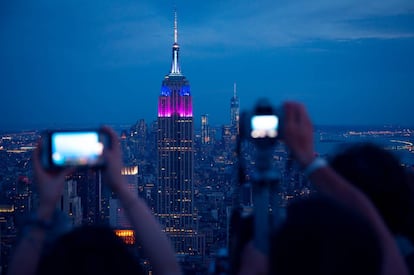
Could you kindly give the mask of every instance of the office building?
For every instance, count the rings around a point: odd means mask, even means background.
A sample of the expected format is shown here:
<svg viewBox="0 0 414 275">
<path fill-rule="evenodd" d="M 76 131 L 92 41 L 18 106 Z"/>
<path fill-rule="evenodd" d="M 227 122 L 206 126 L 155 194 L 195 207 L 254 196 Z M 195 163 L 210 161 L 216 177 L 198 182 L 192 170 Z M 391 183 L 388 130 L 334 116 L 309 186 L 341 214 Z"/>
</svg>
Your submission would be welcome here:
<svg viewBox="0 0 414 275">
<path fill-rule="evenodd" d="M 179 62 L 179 53 L 177 17 L 175 12 L 174 25 L 174 42 L 172 48 L 172 61 L 170 73 L 165 76 L 162 84 L 158 102 L 157 139 L 157 188 L 156 213 L 162 225 L 172 241 L 177 254 L 183 257 L 203 254 L 203 240 L 197 233 L 197 216 L 194 210 L 194 130 L 192 100 L 189 81 L 182 73 Z"/>
<path fill-rule="evenodd" d="M 204 144 L 210 144 L 211 140 L 210 139 L 210 131 L 208 121 L 208 116 L 209 115 L 205 114 L 201 116 L 201 143 Z"/>
<path fill-rule="evenodd" d="M 240 106 L 239 98 L 237 96 L 237 88 L 236 83 L 234 83 L 233 90 L 233 97 L 231 98 L 230 107 L 230 123 L 233 136 L 239 134 Z"/>
<path fill-rule="evenodd" d="M 122 206 L 118 198 L 114 197 L 110 199 L 110 206 L 109 221 L 111 226 L 117 229 L 132 229 L 132 226 L 125 212 L 125 210 Z M 128 167 L 123 167 L 121 171 L 122 178 L 125 178 L 129 191 L 135 194 L 138 194 L 138 166 L 130 166 Z"/>
</svg>

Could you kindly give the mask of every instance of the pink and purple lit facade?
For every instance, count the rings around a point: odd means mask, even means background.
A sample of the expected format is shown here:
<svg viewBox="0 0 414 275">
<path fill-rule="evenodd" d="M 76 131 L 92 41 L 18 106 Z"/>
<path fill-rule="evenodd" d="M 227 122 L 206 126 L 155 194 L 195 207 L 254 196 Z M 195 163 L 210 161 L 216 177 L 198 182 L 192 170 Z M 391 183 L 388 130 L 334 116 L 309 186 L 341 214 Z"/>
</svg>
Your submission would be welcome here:
<svg viewBox="0 0 414 275">
<path fill-rule="evenodd" d="M 193 117 L 192 100 L 189 84 L 185 76 L 181 75 L 176 75 L 168 74 L 165 78 L 162 84 L 161 91 L 158 102 L 158 117 L 170 117 L 174 116 L 183 117 Z"/>
</svg>

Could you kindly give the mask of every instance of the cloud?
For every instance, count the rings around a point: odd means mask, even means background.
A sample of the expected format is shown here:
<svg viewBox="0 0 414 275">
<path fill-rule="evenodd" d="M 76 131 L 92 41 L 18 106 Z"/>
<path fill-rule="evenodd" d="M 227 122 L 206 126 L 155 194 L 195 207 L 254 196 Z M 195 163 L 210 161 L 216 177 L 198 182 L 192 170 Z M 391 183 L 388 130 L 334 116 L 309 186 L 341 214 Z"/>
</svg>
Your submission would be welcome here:
<svg viewBox="0 0 414 275">
<path fill-rule="evenodd" d="M 290 1 L 286 0 L 276 1 L 267 0 L 261 1 L 234 0 L 218 3 L 214 1 L 209 2 L 210 8 L 200 8 L 194 3 L 183 3 L 182 13 L 179 6 L 179 25 L 180 43 L 186 46 L 186 56 L 197 56 L 201 58 L 219 56 L 240 51 L 290 46 L 316 40 L 333 40 L 338 41 L 360 39 L 393 39 L 414 37 L 414 30 L 397 24 L 392 28 L 386 26 L 387 18 L 404 15 L 414 16 L 414 2 L 410 0 L 387 0 L 383 1 L 371 0 L 364 1 L 354 0 L 302 0 Z M 152 60 L 157 57 L 153 52 L 158 51 L 165 52 L 166 46 L 172 39 L 172 13 L 160 13 L 156 6 L 141 4 L 133 9 L 147 16 L 131 16 L 131 9 L 126 7 L 123 11 L 129 15 L 127 20 L 116 22 L 107 27 L 108 33 L 116 34 L 108 44 L 108 49 L 115 52 L 126 52 L 130 62 L 147 62 L 145 56 L 150 55 Z M 371 19 L 371 24 L 360 24 L 365 19 Z M 186 17 L 199 18 L 190 22 Z M 376 21 L 385 21 L 385 25 L 376 23 Z M 136 56 L 140 55 L 139 60 L 130 56 Z M 122 15 L 122 10 L 117 13 Z"/>
<path fill-rule="evenodd" d="M 191 44 L 200 45 L 226 45 L 230 47 L 273 47 L 290 45 L 316 39 L 341 40 L 371 38 L 390 39 L 395 38 L 414 37 L 414 30 L 407 31 L 405 30 L 381 28 L 375 25 L 375 21 L 371 26 L 362 27 L 358 24 L 360 20 L 371 18 L 383 19 L 387 17 L 407 14 L 411 14 L 414 18 L 414 1 L 363 1 L 327 1 L 323 0 L 315 1 L 297 0 L 299 1 L 256 1 L 255 6 L 243 1 L 233 5 L 233 9 L 223 9 L 216 14 L 208 21 L 196 26 L 192 25 L 187 27 L 185 31 L 191 34 Z"/>
<path fill-rule="evenodd" d="M 362 2 L 358 0 L 263 0 L 259 1 L 241 0 L 230 0 L 228 1 L 208 1 L 201 5 L 195 1 L 178 3 L 179 29 L 179 42 L 188 57 L 196 58 L 219 57 L 248 51 L 300 45 L 310 41 L 321 40 L 338 41 L 360 39 L 393 39 L 414 37 L 414 24 L 409 29 L 401 23 L 389 26 L 388 21 L 400 16 L 407 16 L 414 19 L 414 0 L 369 0 Z M 164 62 L 170 58 L 170 49 L 173 37 L 173 22 L 172 9 L 157 1 L 105 1 L 97 5 L 83 6 L 78 2 L 65 8 L 67 13 L 66 17 L 73 20 L 77 25 L 75 39 L 82 32 L 89 31 L 79 43 L 79 52 L 89 48 L 89 58 L 99 61 L 102 65 L 111 67 L 145 65 L 156 62 Z M 65 23 L 57 20 L 49 28 L 58 28 Z M 66 24 L 64 36 L 71 31 L 70 24 Z M 55 4 L 56 9 L 62 10 Z"/>
</svg>

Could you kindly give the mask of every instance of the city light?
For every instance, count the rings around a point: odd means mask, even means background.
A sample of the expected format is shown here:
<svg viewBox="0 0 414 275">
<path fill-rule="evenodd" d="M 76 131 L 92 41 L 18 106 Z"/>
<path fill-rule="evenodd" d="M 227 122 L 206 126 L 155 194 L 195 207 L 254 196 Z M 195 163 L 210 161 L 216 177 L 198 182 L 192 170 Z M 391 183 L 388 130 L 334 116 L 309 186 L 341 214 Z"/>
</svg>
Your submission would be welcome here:
<svg viewBox="0 0 414 275">
<path fill-rule="evenodd" d="M 131 245 L 135 244 L 135 234 L 133 230 L 114 230 L 115 234 L 122 239 L 125 244 Z"/>
</svg>

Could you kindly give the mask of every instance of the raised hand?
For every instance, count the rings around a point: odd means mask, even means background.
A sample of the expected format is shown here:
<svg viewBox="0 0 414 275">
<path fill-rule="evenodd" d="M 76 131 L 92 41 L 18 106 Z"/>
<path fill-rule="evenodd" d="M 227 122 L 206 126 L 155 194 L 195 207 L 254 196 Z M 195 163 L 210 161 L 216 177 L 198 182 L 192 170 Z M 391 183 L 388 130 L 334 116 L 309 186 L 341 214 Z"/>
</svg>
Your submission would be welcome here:
<svg viewBox="0 0 414 275">
<path fill-rule="evenodd" d="M 63 170 L 55 171 L 49 171 L 45 170 L 41 164 L 40 160 L 41 148 L 41 142 L 39 142 L 37 148 L 34 150 L 32 158 L 35 177 L 37 181 L 37 187 L 39 195 L 40 202 L 38 210 L 38 215 L 40 219 L 49 220 L 52 216 L 55 209 L 56 205 L 60 198 L 63 192 L 64 185 L 65 179 L 68 175 L 74 171 L 74 168 L 68 168 Z"/>
<path fill-rule="evenodd" d="M 294 102 L 287 102 L 283 105 L 285 114 L 284 129 L 284 140 L 285 144 L 289 147 L 292 152 L 294 156 L 299 162 L 304 167 L 311 163 L 315 156 L 313 141 L 313 126 L 304 106 L 302 104 Z"/>
</svg>

